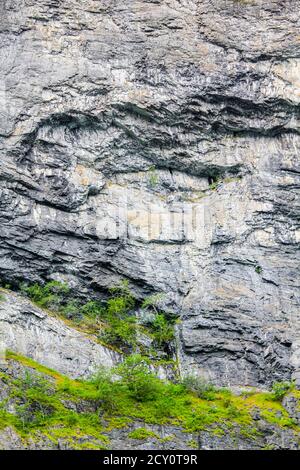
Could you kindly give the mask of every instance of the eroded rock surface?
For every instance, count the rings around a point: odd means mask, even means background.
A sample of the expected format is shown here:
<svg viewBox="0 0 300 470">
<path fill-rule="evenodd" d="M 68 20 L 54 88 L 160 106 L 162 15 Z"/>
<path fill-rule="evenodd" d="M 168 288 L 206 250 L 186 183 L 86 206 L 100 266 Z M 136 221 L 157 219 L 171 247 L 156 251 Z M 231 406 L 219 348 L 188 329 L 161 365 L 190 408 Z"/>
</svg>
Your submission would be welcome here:
<svg viewBox="0 0 300 470">
<path fill-rule="evenodd" d="M 58 1 L 5 0 L 0 4 L 0 95 L 1 99 L 0 130 L 0 275 L 8 282 L 66 280 L 75 291 L 101 293 L 120 279 L 127 278 L 138 297 L 154 292 L 165 292 L 165 306 L 176 311 L 183 318 L 178 333 L 182 371 L 194 368 L 218 384 L 257 385 L 293 377 L 300 380 L 299 273 L 297 254 L 300 239 L 299 218 L 299 93 L 300 81 L 299 2 L 295 0 L 244 1 L 232 0 L 126 0 L 122 1 L 70 0 Z"/>
<path fill-rule="evenodd" d="M 0 343 L 3 348 L 10 350 L 31 358 L 41 364 L 73 378 L 88 378 L 101 367 L 112 367 L 120 361 L 120 355 L 96 342 L 93 338 L 66 325 L 62 320 L 52 317 L 26 299 L 18 295 L 5 293 L 5 299 L 0 302 Z"/>
</svg>

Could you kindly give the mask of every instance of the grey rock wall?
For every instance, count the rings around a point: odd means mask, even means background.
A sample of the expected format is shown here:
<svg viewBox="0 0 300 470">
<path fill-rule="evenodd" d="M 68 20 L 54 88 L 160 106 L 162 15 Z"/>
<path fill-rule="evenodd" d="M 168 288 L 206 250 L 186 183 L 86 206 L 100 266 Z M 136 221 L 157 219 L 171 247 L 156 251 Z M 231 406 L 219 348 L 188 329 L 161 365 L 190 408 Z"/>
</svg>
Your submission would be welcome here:
<svg viewBox="0 0 300 470">
<path fill-rule="evenodd" d="M 295 0 L 161 0 L 136 1 L 92 0 L 5 0 L 0 4 L 0 276 L 9 282 L 55 279 L 67 281 L 76 292 L 101 294 L 120 279 L 127 278 L 139 298 L 154 292 L 165 293 L 165 307 L 176 311 L 182 318 L 178 333 L 180 365 L 183 371 L 195 370 L 219 384 L 240 385 L 263 385 L 293 376 L 300 381 L 299 263 L 297 257 L 300 238 L 299 217 L 299 119 L 300 81 L 299 2 Z"/>
<path fill-rule="evenodd" d="M 33 359 L 41 364 L 73 378 L 88 378 L 101 367 L 111 367 L 121 360 L 120 355 L 96 342 L 93 338 L 66 325 L 63 321 L 48 314 L 20 296 L 6 293 L 5 299 L 0 302 L 0 343 L 3 348 Z"/>
</svg>

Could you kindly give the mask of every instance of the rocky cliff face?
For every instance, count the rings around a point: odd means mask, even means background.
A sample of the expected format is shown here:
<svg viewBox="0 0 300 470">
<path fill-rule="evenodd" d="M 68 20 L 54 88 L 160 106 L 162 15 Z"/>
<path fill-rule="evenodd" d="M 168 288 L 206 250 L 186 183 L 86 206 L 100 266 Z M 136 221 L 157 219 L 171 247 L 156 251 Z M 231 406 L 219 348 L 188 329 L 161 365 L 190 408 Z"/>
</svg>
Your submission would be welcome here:
<svg viewBox="0 0 300 470">
<path fill-rule="evenodd" d="M 1 100 L 0 121 L 0 275 L 6 282 L 64 280 L 80 295 L 101 295 L 120 279 L 127 279 L 139 298 L 154 292 L 163 292 L 166 308 L 174 310 L 183 320 L 178 328 L 179 358 L 182 369 L 194 369 L 220 385 L 261 385 L 292 377 L 300 381 L 299 272 L 297 254 L 300 239 L 299 218 L 299 121 L 300 81 L 299 2 L 295 0 L 143 0 L 83 0 L 4 0 L 0 6 L 0 96 Z"/>
<path fill-rule="evenodd" d="M 6 292 L 4 298 L 0 303 L 0 352 L 2 352 L 1 346 L 11 351 L 16 351 L 66 375 L 73 378 L 89 378 L 101 367 L 110 368 L 121 360 L 121 356 L 113 350 L 103 346 L 92 337 L 66 325 L 63 321 L 48 314 L 20 296 Z"/>
</svg>

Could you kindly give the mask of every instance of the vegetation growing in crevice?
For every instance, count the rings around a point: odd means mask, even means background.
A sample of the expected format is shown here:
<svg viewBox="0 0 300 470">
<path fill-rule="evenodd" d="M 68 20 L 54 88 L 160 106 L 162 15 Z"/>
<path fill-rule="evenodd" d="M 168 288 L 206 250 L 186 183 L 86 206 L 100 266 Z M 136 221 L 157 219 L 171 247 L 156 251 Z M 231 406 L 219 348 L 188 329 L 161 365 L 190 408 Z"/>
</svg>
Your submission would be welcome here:
<svg viewBox="0 0 300 470">
<path fill-rule="evenodd" d="M 273 399 L 278 401 L 282 401 L 282 400 L 286 394 L 295 389 L 295 386 L 293 382 L 285 381 L 281 382 L 274 382 L 272 386 L 272 391 Z"/>
<path fill-rule="evenodd" d="M 220 179 L 220 177 L 218 176 L 210 176 L 208 177 L 209 189 L 214 190 L 216 189 L 219 183 Z"/>
<path fill-rule="evenodd" d="M 234 182 L 237 182 L 241 180 L 241 176 L 227 176 L 227 177 L 219 175 L 208 176 L 209 189 L 211 190 L 215 190 L 219 187 L 218 186 L 225 183 L 226 184 Z"/>
<path fill-rule="evenodd" d="M 152 438 L 159 439 L 159 437 L 157 434 L 150 430 L 141 427 L 134 430 L 128 434 L 128 437 L 132 439 L 143 440 L 147 439 L 148 438 Z"/>
<path fill-rule="evenodd" d="M 154 188 L 159 182 L 159 175 L 157 174 L 155 166 L 151 166 L 149 169 L 149 184 L 151 188 Z"/>
<path fill-rule="evenodd" d="M 157 307 L 162 296 L 158 294 L 149 297 L 139 304 L 130 290 L 126 281 L 109 289 L 108 294 L 108 299 L 104 301 L 92 300 L 85 302 L 78 298 L 74 298 L 67 284 L 56 281 L 51 281 L 43 285 L 37 284 L 28 285 L 23 282 L 20 286 L 21 292 L 27 296 L 38 306 L 58 314 L 60 317 L 86 332 L 95 335 L 101 343 L 125 353 L 140 352 L 147 354 L 154 358 L 170 360 L 173 356 L 174 325 L 177 318 L 173 315 L 165 312 Z M 141 311 L 150 313 L 148 321 L 141 322 L 137 313 L 140 304 Z M 145 348 L 140 338 L 145 334 L 152 343 L 152 348 Z"/>
</svg>

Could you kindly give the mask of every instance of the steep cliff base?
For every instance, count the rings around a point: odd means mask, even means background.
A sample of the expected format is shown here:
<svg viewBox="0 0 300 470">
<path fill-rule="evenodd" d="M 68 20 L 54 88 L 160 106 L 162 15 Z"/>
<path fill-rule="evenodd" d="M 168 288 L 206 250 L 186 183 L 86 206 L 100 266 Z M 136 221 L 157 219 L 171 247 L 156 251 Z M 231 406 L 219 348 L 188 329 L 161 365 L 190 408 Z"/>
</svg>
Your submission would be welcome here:
<svg viewBox="0 0 300 470">
<path fill-rule="evenodd" d="M 135 396 L 126 387 L 125 376 L 111 384 L 104 375 L 100 382 L 74 381 L 25 357 L 12 353 L 7 353 L 5 360 L 1 362 L 0 383 L 0 448 L 7 449 L 166 449 L 299 449 L 300 417 L 299 403 L 300 395 L 298 391 L 292 391 L 284 397 L 283 402 L 276 401 L 271 393 L 259 393 L 251 392 L 235 395 L 224 389 L 217 390 L 200 398 L 177 385 L 160 381 L 160 388 L 157 394 L 147 399 Z M 111 395 L 113 400 L 107 402 L 107 394 Z"/>
</svg>

